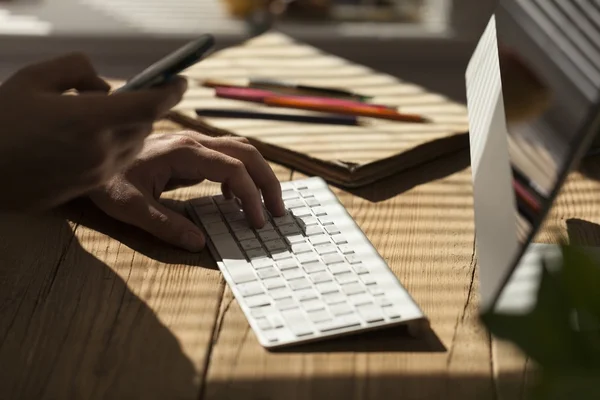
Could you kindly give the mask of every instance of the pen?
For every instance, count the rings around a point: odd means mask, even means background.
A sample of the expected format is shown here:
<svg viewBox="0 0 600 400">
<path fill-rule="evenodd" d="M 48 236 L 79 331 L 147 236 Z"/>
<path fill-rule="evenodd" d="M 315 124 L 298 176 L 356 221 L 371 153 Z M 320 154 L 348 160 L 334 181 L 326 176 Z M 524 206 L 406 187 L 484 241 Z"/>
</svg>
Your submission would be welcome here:
<svg viewBox="0 0 600 400">
<path fill-rule="evenodd" d="M 404 122 L 425 123 L 431 121 L 419 115 L 411 114 L 405 114 L 399 113 L 393 110 L 385 109 L 379 109 L 362 105 L 349 106 L 345 106 L 333 104 L 327 104 L 315 102 L 310 99 L 306 99 L 301 97 L 275 97 L 271 96 L 264 99 L 264 103 L 270 106 L 318 111 L 376 118 L 392 120 Z"/>
<path fill-rule="evenodd" d="M 246 101 L 264 103 L 265 99 L 269 97 L 282 97 L 282 96 L 269 91 L 242 87 L 216 87 L 216 96 L 223 98 Z M 335 105 L 343 107 L 353 107 L 357 106 L 362 107 L 367 107 L 376 109 L 395 110 L 394 108 L 386 106 L 374 104 L 362 103 L 354 101 L 319 97 L 295 96 L 283 96 L 283 97 L 296 98 L 300 98 L 309 101 L 309 100 L 314 104 Z"/>
<path fill-rule="evenodd" d="M 269 113 L 245 110 L 206 109 L 196 109 L 196 114 L 201 117 L 231 118 L 269 120 L 278 121 L 321 124 L 342 125 L 356 126 L 360 124 L 356 117 L 344 115 L 326 115 L 322 116 L 300 115 L 294 115 L 274 113 Z"/>
<path fill-rule="evenodd" d="M 261 89 L 286 91 L 287 93 L 296 94 L 310 94 L 318 96 L 326 96 L 356 99 L 360 101 L 365 101 L 371 98 L 371 97 L 335 88 L 331 88 L 317 87 L 305 85 L 297 85 L 273 80 L 259 79 L 250 79 L 250 87 Z"/>
</svg>

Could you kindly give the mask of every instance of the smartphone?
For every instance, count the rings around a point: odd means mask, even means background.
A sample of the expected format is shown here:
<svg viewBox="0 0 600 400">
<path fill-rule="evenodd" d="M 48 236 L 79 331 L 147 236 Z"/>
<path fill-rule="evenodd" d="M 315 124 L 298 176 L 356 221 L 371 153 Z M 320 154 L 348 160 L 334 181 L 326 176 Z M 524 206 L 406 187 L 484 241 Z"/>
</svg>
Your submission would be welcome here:
<svg viewBox="0 0 600 400">
<path fill-rule="evenodd" d="M 145 89 L 161 85 L 182 71 L 200 61 L 207 56 L 214 45 L 215 41 L 212 35 L 206 34 L 188 43 L 150 66 L 143 71 L 127 81 L 125 85 L 115 90 L 115 93 Z"/>
</svg>

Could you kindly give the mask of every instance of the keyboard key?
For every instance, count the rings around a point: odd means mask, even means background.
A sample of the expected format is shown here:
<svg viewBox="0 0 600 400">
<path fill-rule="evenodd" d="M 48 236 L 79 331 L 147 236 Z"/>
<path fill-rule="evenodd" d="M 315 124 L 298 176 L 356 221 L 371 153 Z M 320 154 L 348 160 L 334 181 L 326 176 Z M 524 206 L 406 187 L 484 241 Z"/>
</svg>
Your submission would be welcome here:
<svg viewBox="0 0 600 400">
<path fill-rule="evenodd" d="M 361 325 L 360 320 L 353 314 L 349 314 L 351 315 L 346 315 L 335 318 L 333 321 L 325 322 L 317 325 L 318 330 L 322 332 L 327 332 Z"/>
<path fill-rule="evenodd" d="M 288 190 L 286 190 L 282 191 L 282 198 L 284 201 L 287 200 L 295 199 L 299 198 L 299 193 L 296 191 L 292 189 Z"/>
<path fill-rule="evenodd" d="M 319 262 L 313 262 L 303 265 L 304 270 L 308 273 L 311 274 L 319 272 L 324 271 L 327 269 L 325 265 L 323 263 Z"/>
<path fill-rule="evenodd" d="M 294 335 L 299 337 L 309 335 L 313 333 L 313 331 L 310 327 L 310 324 L 303 311 L 298 309 L 282 312 L 282 314 L 287 323 L 287 325 Z"/>
<path fill-rule="evenodd" d="M 315 236 L 309 238 L 309 240 L 312 244 L 316 246 L 321 244 L 330 243 L 329 238 L 325 235 L 324 234 Z"/>
<path fill-rule="evenodd" d="M 273 225 L 269 222 L 266 222 L 263 226 L 262 228 L 256 229 L 256 231 L 260 233 L 261 232 L 273 231 L 274 229 Z"/>
<path fill-rule="evenodd" d="M 306 241 L 304 236 L 300 234 L 293 234 L 291 235 L 285 237 L 285 238 L 287 242 L 290 246 L 295 245 L 293 244 L 303 243 Z"/>
<path fill-rule="evenodd" d="M 273 328 L 278 329 L 283 327 L 284 325 L 283 321 L 281 317 L 277 315 L 268 315 L 267 318 L 273 327 Z"/>
<path fill-rule="evenodd" d="M 314 213 L 317 217 L 326 216 L 327 214 L 326 209 L 323 207 L 315 207 L 312 209 Z"/>
<path fill-rule="evenodd" d="M 322 228 L 317 225 L 310 225 L 312 226 L 307 226 L 304 230 L 305 235 L 308 236 L 312 236 L 321 235 L 324 233 Z"/>
<path fill-rule="evenodd" d="M 345 238 L 342 234 L 338 234 L 333 236 L 332 237 L 333 242 L 337 245 L 346 245 L 347 244 L 347 240 Z M 345 253 L 344 250 L 351 250 L 350 246 L 345 246 L 343 251 L 341 246 L 339 248 L 343 255 L 344 254 L 348 254 L 354 251 L 350 251 L 349 253 Z"/>
<path fill-rule="evenodd" d="M 245 214 L 241 211 L 235 211 L 237 212 L 228 213 L 224 215 L 226 220 L 230 223 L 239 221 L 243 221 L 246 220 Z"/>
<path fill-rule="evenodd" d="M 289 259 L 281 260 L 276 263 L 277 267 L 282 271 L 284 271 L 290 269 L 296 268 L 298 267 L 298 263 L 295 259 L 291 258 Z"/>
<path fill-rule="evenodd" d="M 272 230 L 268 231 L 263 231 L 259 232 L 259 236 L 263 242 L 266 242 L 274 240 L 279 239 L 279 235 L 274 231 Z"/>
<path fill-rule="evenodd" d="M 228 199 L 222 194 L 218 195 L 213 196 L 213 201 L 217 204 L 222 204 L 232 200 L 233 199 Z"/>
<path fill-rule="evenodd" d="M 297 217 L 309 216 L 313 215 L 312 214 L 309 208 L 305 207 L 301 207 L 303 208 L 296 208 L 292 210 L 293 215 Z"/>
<path fill-rule="evenodd" d="M 367 267 L 366 268 L 362 262 L 355 264 L 352 267 L 356 273 L 360 275 L 367 274 L 369 273 L 369 271 Z"/>
<path fill-rule="evenodd" d="M 300 234 L 301 232 L 297 225 L 293 224 L 286 224 L 288 225 L 283 225 L 278 227 L 280 232 L 284 236 L 290 236 Z"/>
<path fill-rule="evenodd" d="M 220 235 L 221 234 L 228 233 L 229 231 L 225 223 L 221 222 L 213 222 L 215 223 L 210 223 L 205 225 L 205 228 L 207 232 L 210 236 Z"/>
<path fill-rule="evenodd" d="M 292 210 L 303 207 L 305 207 L 304 201 L 303 201 L 300 199 L 293 199 L 285 201 L 284 200 L 284 204 L 287 209 Z"/>
<path fill-rule="evenodd" d="M 336 292 L 338 291 L 338 287 L 336 283 L 332 282 L 326 282 L 324 283 L 320 283 L 315 285 L 317 291 L 323 295 L 330 293 Z"/>
<path fill-rule="evenodd" d="M 299 254 L 303 253 L 310 252 L 312 251 L 312 247 L 307 243 L 300 243 L 292 245 L 292 250 L 295 254 Z"/>
<path fill-rule="evenodd" d="M 273 267 L 274 263 L 271 259 L 265 258 L 261 258 L 253 260 L 252 259 L 251 265 L 256 269 L 260 269 L 268 267 Z"/>
<path fill-rule="evenodd" d="M 306 253 L 298 254 L 297 257 L 298 261 L 302 264 L 305 264 L 317 261 L 319 260 L 319 258 L 315 252 L 311 251 Z"/>
<path fill-rule="evenodd" d="M 275 250 L 277 251 L 272 251 L 271 254 L 272 258 L 277 261 L 292 257 L 292 255 L 289 251 L 285 250 Z"/>
<path fill-rule="evenodd" d="M 232 200 L 229 201 L 224 203 L 223 203 L 218 206 L 223 214 L 234 213 L 239 212 L 240 210 L 240 206 L 236 201 Z"/>
<path fill-rule="evenodd" d="M 377 322 L 385 320 L 381 310 L 381 309 L 371 302 L 370 304 L 366 304 L 358 306 L 357 310 L 360 316 L 367 322 L 372 323 Z"/>
<path fill-rule="evenodd" d="M 274 222 L 277 227 L 284 225 L 293 224 L 294 222 L 294 218 L 289 214 L 287 214 L 281 217 L 277 217 L 273 218 L 273 222 Z"/>
<path fill-rule="evenodd" d="M 285 288 L 281 288 L 273 289 L 268 291 L 269 296 L 271 296 L 273 300 L 278 300 L 292 296 L 292 292 L 290 288 L 284 287 Z"/>
<path fill-rule="evenodd" d="M 250 313 L 254 318 L 267 317 L 273 313 L 275 311 L 272 306 L 268 305 L 270 306 L 262 306 L 251 308 Z"/>
<path fill-rule="evenodd" d="M 310 207 L 316 207 L 321 205 L 319 201 L 315 198 L 313 197 L 305 200 L 306 204 Z"/>
<path fill-rule="evenodd" d="M 254 249 L 261 248 L 261 243 L 256 239 L 252 239 L 248 240 L 245 240 L 240 242 L 240 246 L 245 250 L 250 250 Z"/>
<path fill-rule="evenodd" d="M 333 217 L 331 216 L 326 215 L 318 218 L 320 224 L 324 226 L 332 225 L 335 222 Z"/>
<path fill-rule="evenodd" d="M 305 301 L 301 302 L 301 307 L 308 312 L 310 311 L 321 310 L 325 310 L 326 306 L 320 299 L 312 299 Z"/>
<path fill-rule="evenodd" d="M 344 263 L 336 263 L 338 264 L 329 265 L 328 268 L 331 273 L 335 275 L 340 274 L 347 273 L 352 271 L 348 265 Z"/>
<path fill-rule="evenodd" d="M 263 283 L 265 287 L 269 290 L 283 287 L 287 286 L 285 280 L 279 277 L 274 277 L 276 278 L 272 278 L 263 280 Z"/>
<path fill-rule="evenodd" d="M 346 273 L 344 273 L 336 275 L 335 277 L 338 282 L 342 285 L 349 283 L 353 283 L 358 281 L 358 279 L 356 275 L 350 272 Z"/>
<path fill-rule="evenodd" d="M 308 283 L 308 287 L 295 291 L 295 295 L 298 300 L 300 301 L 304 301 L 318 298 L 318 295 L 316 291 L 311 287 L 309 286 L 312 286 L 304 277 L 303 279 Z"/>
<path fill-rule="evenodd" d="M 341 316 L 354 313 L 352 308 L 348 303 L 344 302 L 342 303 L 334 304 L 329 307 L 332 314 L 337 317 L 337 316 Z"/>
<path fill-rule="evenodd" d="M 213 204 L 211 197 L 200 197 L 202 198 L 198 198 L 191 200 L 190 199 L 190 204 L 196 207 L 198 207 Z"/>
<path fill-rule="evenodd" d="M 327 245 L 323 245 L 316 247 L 316 250 L 318 254 L 323 255 L 331 253 L 337 253 L 337 249 L 335 245 L 331 244 L 325 244 Z"/>
<path fill-rule="evenodd" d="M 298 220 L 299 225 L 304 226 L 309 226 L 316 225 L 318 224 L 318 220 L 314 216 L 310 215 L 312 216 L 307 216 L 299 217 Z"/>
<path fill-rule="evenodd" d="M 319 310 L 317 311 L 313 311 L 308 313 L 308 316 L 310 320 L 314 323 L 321 323 L 333 320 L 331 316 L 327 310 Z"/>
<path fill-rule="evenodd" d="M 320 272 L 310 275 L 311 280 L 316 284 L 322 283 L 325 282 L 331 282 L 333 279 L 331 275 L 328 272 L 324 271 L 325 272 Z"/>
<path fill-rule="evenodd" d="M 214 236 L 211 238 L 214 246 L 216 250 L 225 263 L 229 260 L 246 260 L 244 255 L 231 235 L 228 233 L 222 235 Z"/>
<path fill-rule="evenodd" d="M 218 210 L 217 206 L 211 203 L 203 206 L 198 207 L 194 207 L 194 209 L 199 216 L 203 216 L 204 215 L 218 213 L 219 210 Z"/>
<path fill-rule="evenodd" d="M 279 273 L 276 268 L 272 267 L 267 267 L 257 271 L 259 277 L 264 280 L 267 279 L 280 276 L 279 275 Z"/>
<path fill-rule="evenodd" d="M 287 297 L 276 301 L 276 307 L 280 310 L 287 310 L 297 308 L 297 305 L 295 301 L 292 297 Z"/>
<path fill-rule="evenodd" d="M 247 220 L 243 220 L 231 222 L 230 223 L 231 230 L 235 232 L 242 230 L 250 229 L 250 226 Z"/>
<path fill-rule="evenodd" d="M 374 285 L 369 285 L 367 288 L 370 293 L 374 296 L 378 296 L 384 294 L 384 290 L 379 287 L 380 286 Z"/>
<path fill-rule="evenodd" d="M 269 343 L 275 343 L 279 341 L 279 336 L 277 332 L 278 331 L 273 330 L 263 331 L 264 338 L 265 337 Z"/>
<path fill-rule="evenodd" d="M 299 194 L 304 198 L 309 198 L 314 197 L 314 193 L 311 191 L 307 189 L 302 189 L 304 190 L 299 190 Z"/>
<path fill-rule="evenodd" d="M 376 279 L 372 277 L 369 273 L 368 273 L 361 275 L 360 278 L 363 283 L 363 284 L 367 285 L 367 286 L 376 284 L 377 283 Z"/>
<path fill-rule="evenodd" d="M 350 255 L 346 255 L 346 260 L 351 264 L 357 264 L 362 262 L 360 257 L 358 255 L 354 254 L 348 254 Z"/>
<path fill-rule="evenodd" d="M 255 320 L 260 330 L 267 330 L 272 329 L 272 325 L 271 324 L 267 319 L 268 318 L 259 318 Z"/>
<path fill-rule="evenodd" d="M 392 306 L 393 304 L 389 299 L 384 296 L 379 296 L 375 298 L 378 305 L 383 308 L 383 307 Z"/>
<path fill-rule="evenodd" d="M 265 295 L 259 295 L 255 296 L 249 297 L 245 299 L 246 305 L 251 308 L 258 307 L 262 307 L 267 306 L 271 304 L 271 299 L 269 296 Z"/>
<path fill-rule="evenodd" d="M 293 269 L 289 269 L 285 271 L 282 272 L 282 274 L 286 280 L 290 281 L 291 280 L 299 278 L 304 276 L 304 272 L 299 268 L 295 268 Z"/>
<path fill-rule="evenodd" d="M 340 230 L 334 225 L 330 225 L 326 227 L 325 228 L 325 229 L 329 235 L 333 235 L 341 233 L 340 232 Z"/>
<path fill-rule="evenodd" d="M 324 300 L 327 304 L 331 305 L 346 301 L 346 295 L 341 292 L 337 290 L 334 292 L 328 293 L 322 296 Z"/>
<path fill-rule="evenodd" d="M 350 283 L 340 286 L 342 287 L 342 291 L 348 296 L 365 292 L 365 288 L 359 283 Z"/>
<path fill-rule="evenodd" d="M 237 289 L 239 290 L 243 297 L 247 297 L 256 295 L 260 294 L 264 294 L 264 290 L 262 286 L 259 282 L 255 281 L 251 282 L 237 285 Z"/>
<path fill-rule="evenodd" d="M 330 265 L 344 262 L 344 258 L 342 256 L 337 253 L 329 253 L 331 254 L 327 254 L 323 255 L 323 261 L 326 265 Z"/>
<path fill-rule="evenodd" d="M 308 188 L 305 183 L 293 182 L 292 182 L 297 190 L 300 191 L 308 190 Z"/>
<path fill-rule="evenodd" d="M 363 293 L 354 295 L 348 297 L 349 302 L 355 306 L 372 303 L 373 301 L 372 297 L 368 294 L 366 293 Z"/>
<path fill-rule="evenodd" d="M 264 243 L 265 247 L 271 252 L 286 249 L 286 245 L 282 240 L 279 239 L 270 241 Z"/>
<path fill-rule="evenodd" d="M 250 230 L 246 229 L 247 230 L 240 230 L 235 232 L 234 234 L 238 240 L 238 241 L 242 241 L 246 240 L 255 239 L 256 237 L 254 233 Z"/>
<path fill-rule="evenodd" d="M 305 288 L 309 288 L 313 285 L 304 277 L 301 277 L 301 278 L 290 280 L 288 282 L 291 289 L 295 291 L 300 290 L 307 289 Z"/>
<path fill-rule="evenodd" d="M 400 314 L 391 306 L 387 306 L 382 308 L 383 311 L 386 316 L 391 319 L 395 319 L 400 318 Z"/>
<path fill-rule="evenodd" d="M 222 218 L 221 218 L 220 214 L 216 213 L 214 214 L 210 214 L 203 216 L 202 217 L 202 223 L 204 224 L 208 224 L 216 222 L 222 222 Z"/>
<path fill-rule="evenodd" d="M 248 258 L 252 261 L 256 259 L 265 258 L 267 257 L 267 253 L 261 248 L 259 249 L 254 249 L 246 251 L 246 254 Z"/>
</svg>

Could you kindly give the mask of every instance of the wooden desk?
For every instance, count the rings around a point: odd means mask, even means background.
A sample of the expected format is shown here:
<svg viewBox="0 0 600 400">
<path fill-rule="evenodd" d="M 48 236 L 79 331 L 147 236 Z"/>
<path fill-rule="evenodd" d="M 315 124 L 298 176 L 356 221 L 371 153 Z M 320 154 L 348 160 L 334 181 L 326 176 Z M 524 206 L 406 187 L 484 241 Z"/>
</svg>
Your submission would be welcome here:
<svg viewBox="0 0 600 400">
<path fill-rule="evenodd" d="M 272 354 L 260 347 L 209 254 L 194 255 L 174 250 L 137 230 L 108 219 L 84 202 L 75 203 L 50 215 L 34 217 L 7 215 L 0 216 L 0 399 L 118 399 L 122 398 L 165 399 L 382 399 L 394 396 L 404 399 L 453 399 L 519 398 L 528 376 L 526 363 L 512 348 L 490 339 L 477 321 L 478 285 L 473 229 L 471 180 L 466 151 L 408 176 L 397 176 L 352 194 L 336 189 L 337 195 L 429 316 L 434 331 L 420 339 L 411 339 L 399 328 Z M 549 225 L 571 233 L 584 242 L 597 242 L 594 226 L 571 217 L 600 223 L 600 184 L 577 173 L 569 181 L 549 219 Z M 188 198 L 218 191 L 217 185 L 205 184 L 169 194 L 174 205 Z M 301 178 L 301 174 L 273 165 L 281 180 Z M 600 175 L 600 168 L 592 167 L 592 174 Z"/>
</svg>

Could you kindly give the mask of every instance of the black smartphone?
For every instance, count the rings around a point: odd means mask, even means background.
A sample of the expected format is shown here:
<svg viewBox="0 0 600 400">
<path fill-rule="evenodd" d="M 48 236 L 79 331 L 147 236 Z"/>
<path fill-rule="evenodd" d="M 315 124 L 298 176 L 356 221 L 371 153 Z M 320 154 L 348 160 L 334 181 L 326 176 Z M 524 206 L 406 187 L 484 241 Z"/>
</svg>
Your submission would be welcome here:
<svg viewBox="0 0 600 400">
<path fill-rule="evenodd" d="M 127 81 L 125 85 L 115 90 L 115 93 L 145 89 L 161 85 L 182 71 L 200 61 L 207 56 L 214 45 L 215 41 L 212 35 L 206 34 L 190 42 L 153 64 L 137 75 Z"/>
</svg>

